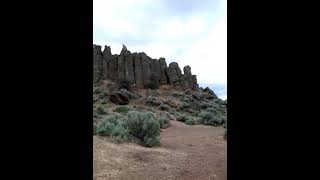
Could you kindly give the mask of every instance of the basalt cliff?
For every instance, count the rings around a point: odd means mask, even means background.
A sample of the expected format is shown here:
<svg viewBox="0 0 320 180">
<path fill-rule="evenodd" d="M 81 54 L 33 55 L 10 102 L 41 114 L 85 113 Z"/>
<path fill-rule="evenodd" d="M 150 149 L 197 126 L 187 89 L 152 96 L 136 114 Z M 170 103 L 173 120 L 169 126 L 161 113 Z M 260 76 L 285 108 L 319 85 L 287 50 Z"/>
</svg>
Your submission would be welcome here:
<svg viewBox="0 0 320 180">
<path fill-rule="evenodd" d="M 146 53 L 142 52 L 136 53 L 138 52 L 131 53 L 124 44 L 120 54 L 120 55 L 111 53 L 111 47 L 106 45 L 102 52 L 102 46 L 93 44 L 93 78 L 94 84 L 102 80 L 110 80 L 116 82 L 122 80 L 126 80 L 129 84 L 132 87 L 144 89 L 149 87 L 150 83 L 157 83 L 160 85 L 170 85 L 176 89 L 190 90 L 199 88 L 196 75 L 193 75 L 191 71 L 191 67 L 187 65 L 183 69 L 183 74 L 177 62 L 171 62 L 168 66 L 165 58 L 154 59 L 148 56 Z"/>
</svg>

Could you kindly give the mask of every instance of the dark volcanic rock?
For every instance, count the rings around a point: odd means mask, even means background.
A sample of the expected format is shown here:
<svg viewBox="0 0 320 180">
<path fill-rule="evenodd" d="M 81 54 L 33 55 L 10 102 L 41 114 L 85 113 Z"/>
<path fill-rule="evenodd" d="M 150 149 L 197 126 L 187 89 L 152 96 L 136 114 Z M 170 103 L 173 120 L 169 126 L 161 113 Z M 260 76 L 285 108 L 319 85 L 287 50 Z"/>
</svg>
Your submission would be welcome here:
<svg viewBox="0 0 320 180">
<path fill-rule="evenodd" d="M 183 68 L 184 74 L 184 75 L 191 76 L 192 75 L 191 71 L 191 67 L 188 65 Z"/>
<path fill-rule="evenodd" d="M 93 45 L 93 82 L 95 83 L 100 81 L 102 77 L 102 70 L 103 66 L 102 55 L 101 46 L 97 45 Z"/>
<path fill-rule="evenodd" d="M 145 87 L 143 85 L 143 69 L 142 65 L 141 56 L 140 54 L 134 54 L 134 67 L 135 81 L 135 85 L 137 88 L 141 88 Z"/>
<path fill-rule="evenodd" d="M 119 55 L 121 56 L 118 56 L 118 67 L 117 71 L 118 75 L 118 80 L 122 80 L 125 79 L 126 75 L 125 77 L 125 59 L 123 55 Z"/>
<path fill-rule="evenodd" d="M 124 94 L 120 91 L 114 91 L 114 92 L 110 94 L 110 101 L 116 104 L 123 105 L 125 105 L 129 103 L 129 98 Z"/>
<path fill-rule="evenodd" d="M 192 75 L 192 79 L 193 89 L 198 89 L 199 87 L 199 86 L 197 82 L 197 76 L 196 75 Z"/>
<path fill-rule="evenodd" d="M 107 75 L 108 79 L 115 80 L 113 81 L 117 80 L 118 76 L 118 55 L 112 55 L 109 61 L 108 66 Z"/>
<path fill-rule="evenodd" d="M 178 81 L 180 80 L 178 75 L 179 73 L 179 72 L 176 71 L 176 70 L 178 66 L 178 70 L 179 68 L 178 64 L 175 62 L 171 62 L 173 63 L 170 63 L 168 68 L 167 69 L 167 73 L 169 80 L 170 84 L 174 85 L 176 82 L 180 82 Z M 181 69 L 180 71 L 180 75 L 181 73 Z"/>
<path fill-rule="evenodd" d="M 186 89 L 192 89 L 193 87 L 192 75 L 191 71 L 191 67 L 190 66 L 186 66 L 183 68 L 184 74 L 182 77 L 182 82 L 181 82 L 183 87 Z"/>
<path fill-rule="evenodd" d="M 133 59 L 133 55 L 131 53 L 127 53 L 125 56 L 125 77 L 128 81 L 130 85 L 133 85 L 134 83 L 134 72 Z"/>
<path fill-rule="evenodd" d="M 161 67 L 159 61 L 156 59 L 151 59 L 151 73 L 152 71 L 151 75 L 152 73 L 154 78 L 155 77 L 153 80 L 156 80 L 158 84 L 159 82 L 160 84 L 161 76 Z"/>
<path fill-rule="evenodd" d="M 207 86 L 204 90 L 204 92 L 207 92 L 216 98 L 217 98 L 216 94 L 208 87 Z"/>
<path fill-rule="evenodd" d="M 102 56 L 103 60 L 102 58 L 103 63 L 102 76 L 103 76 L 102 79 L 110 79 L 110 73 L 108 72 L 109 70 L 109 62 L 112 57 L 111 48 L 110 46 L 105 46 L 105 48 L 103 52 L 103 58 Z"/>
<path fill-rule="evenodd" d="M 151 88 L 150 86 L 158 87 L 158 85 L 164 85 L 169 84 L 177 89 L 191 89 L 195 90 L 199 88 L 196 75 L 192 75 L 190 66 L 185 66 L 183 69 L 183 75 L 178 63 L 174 62 L 170 63 L 168 67 L 165 58 L 160 58 L 159 60 L 150 58 L 147 54 L 143 52 L 139 53 L 131 53 L 124 44 L 119 56 L 117 55 L 112 55 L 110 46 L 105 46 L 104 50 L 105 51 L 101 52 L 101 46 L 97 45 L 93 45 L 93 79 L 95 83 L 99 82 L 101 80 L 110 80 L 114 82 L 124 82 L 123 80 L 128 83 L 131 87 L 142 88 Z"/>
<path fill-rule="evenodd" d="M 147 87 L 148 86 L 150 82 L 151 72 L 151 64 L 150 66 L 151 62 L 150 64 L 151 59 L 150 61 L 151 58 L 149 57 L 144 53 L 142 54 L 141 55 L 142 61 L 143 77 L 143 83 L 144 87 Z"/>
<path fill-rule="evenodd" d="M 160 84 L 168 84 L 169 82 L 167 74 L 167 64 L 165 58 L 160 58 L 159 60 L 160 68 L 160 72 L 161 70 L 160 75 Z"/>
</svg>

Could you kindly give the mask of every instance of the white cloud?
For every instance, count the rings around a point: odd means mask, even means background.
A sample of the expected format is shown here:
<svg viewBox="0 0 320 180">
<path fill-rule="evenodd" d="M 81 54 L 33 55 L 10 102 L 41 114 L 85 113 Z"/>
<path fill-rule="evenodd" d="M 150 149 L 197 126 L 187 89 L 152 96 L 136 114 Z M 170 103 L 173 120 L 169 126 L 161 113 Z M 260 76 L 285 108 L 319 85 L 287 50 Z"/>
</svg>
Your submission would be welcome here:
<svg viewBox="0 0 320 180">
<path fill-rule="evenodd" d="M 222 20 L 215 25 L 210 32 L 208 36 L 192 45 L 181 54 L 181 56 L 177 57 L 178 61 L 181 66 L 190 65 L 194 74 L 197 74 L 199 80 L 200 80 L 204 83 L 212 84 L 213 83 L 221 84 L 227 82 L 227 27 L 226 22 Z"/>
<path fill-rule="evenodd" d="M 226 95 L 227 77 L 227 5 L 226 0 L 213 0 L 206 4 L 196 1 L 182 1 L 186 3 L 199 3 L 194 6 L 190 5 L 180 6 L 179 2 L 174 2 L 167 0 L 115 0 L 94 0 L 93 5 L 94 43 L 102 46 L 106 45 L 111 46 L 112 54 L 119 54 L 122 47 L 122 43 L 126 44 L 128 48 L 131 52 L 146 52 L 150 57 L 155 58 L 165 57 L 168 63 L 173 61 L 177 61 L 182 69 L 186 65 L 190 65 L 193 73 L 197 75 L 199 84 L 211 84 L 212 87 L 219 86 L 225 87 L 222 92 L 218 94 L 222 99 Z M 197 7 L 197 11 L 193 11 L 191 7 Z"/>
</svg>

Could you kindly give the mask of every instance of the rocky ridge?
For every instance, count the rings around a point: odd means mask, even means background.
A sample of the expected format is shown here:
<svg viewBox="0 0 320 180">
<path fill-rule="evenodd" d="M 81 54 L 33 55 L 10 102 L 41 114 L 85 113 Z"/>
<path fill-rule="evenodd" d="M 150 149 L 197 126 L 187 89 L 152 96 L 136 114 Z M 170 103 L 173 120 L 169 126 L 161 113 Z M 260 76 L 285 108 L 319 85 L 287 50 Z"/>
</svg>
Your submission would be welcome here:
<svg viewBox="0 0 320 180">
<path fill-rule="evenodd" d="M 143 89 L 148 87 L 150 83 L 157 83 L 161 85 L 170 85 L 177 89 L 198 89 L 197 76 L 192 74 L 190 65 L 183 68 L 183 74 L 177 62 L 171 62 L 167 67 L 166 59 L 162 57 L 158 59 L 154 59 L 150 57 L 144 52 L 134 53 L 130 52 L 124 44 L 120 54 L 111 54 L 111 46 L 105 46 L 103 52 L 100 45 L 93 44 L 93 79 L 94 83 L 104 80 L 120 81 L 125 79 L 131 87 L 139 88 Z"/>
</svg>

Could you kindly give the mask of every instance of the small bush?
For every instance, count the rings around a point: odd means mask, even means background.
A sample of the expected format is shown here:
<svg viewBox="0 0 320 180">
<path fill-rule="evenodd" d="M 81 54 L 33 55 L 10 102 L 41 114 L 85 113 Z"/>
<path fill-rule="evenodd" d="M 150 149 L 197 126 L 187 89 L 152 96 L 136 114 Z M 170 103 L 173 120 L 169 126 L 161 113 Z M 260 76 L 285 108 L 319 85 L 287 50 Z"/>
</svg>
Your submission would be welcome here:
<svg viewBox="0 0 320 180">
<path fill-rule="evenodd" d="M 93 135 L 96 135 L 97 133 L 97 127 L 96 123 L 93 123 Z"/>
<path fill-rule="evenodd" d="M 159 117 L 158 120 L 159 120 L 160 128 L 165 129 L 169 127 L 170 127 L 170 120 L 168 118 L 164 117 Z"/>
<path fill-rule="evenodd" d="M 120 92 L 130 99 L 138 99 L 139 98 L 138 95 L 135 94 L 131 92 L 126 89 L 121 89 Z"/>
<path fill-rule="evenodd" d="M 124 114 L 128 113 L 129 110 L 130 112 L 130 108 L 126 106 L 118 106 L 120 107 L 116 107 L 113 111 L 114 112 L 123 113 Z"/>
<path fill-rule="evenodd" d="M 186 119 L 185 122 L 186 124 L 190 125 L 194 125 L 195 123 L 194 119 L 190 117 Z"/>
<path fill-rule="evenodd" d="M 128 119 L 127 124 L 128 122 L 129 133 L 143 141 L 144 144 L 149 147 L 159 145 L 160 143 L 160 125 L 154 114 L 149 112 L 145 112 L 129 111 L 128 114 Z"/>
<path fill-rule="evenodd" d="M 146 86 L 148 87 L 146 88 L 154 89 L 158 89 L 159 87 L 159 83 L 153 81 L 149 82 Z"/>
<path fill-rule="evenodd" d="M 170 111 L 170 109 L 171 109 L 169 105 L 165 104 L 161 104 L 160 107 L 161 110 Z"/>
<path fill-rule="evenodd" d="M 99 99 L 103 99 L 107 97 L 108 95 L 108 93 L 104 91 L 104 93 L 103 91 L 100 95 L 99 93 Z"/>
<path fill-rule="evenodd" d="M 224 121 L 224 118 L 221 116 L 214 114 L 213 114 L 209 112 L 202 112 L 198 115 L 202 118 L 200 118 L 200 123 L 206 125 L 210 125 L 215 126 L 222 125 Z"/>
<path fill-rule="evenodd" d="M 172 90 L 171 95 L 174 97 L 178 97 L 176 98 L 180 97 L 180 98 L 184 97 L 184 94 L 179 92 L 173 91 Z"/>
<path fill-rule="evenodd" d="M 112 137 L 118 142 L 120 142 L 127 141 L 129 137 L 129 132 L 128 127 L 126 123 L 126 118 L 121 116 L 115 115 L 111 115 L 113 116 L 109 116 L 102 120 L 100 124 L 97 126 L 96 133 L 100 135 L 101 136 L 108 136 Z"/>
<path fill-rule="evenodd" d="M 119 89 L 124 89 L 129 90 L 130 88 L 130 83 L 128 79 L 124 78 L 120 79 L 119 79 L 118 83 Z"/>
<path fill-rule="evenodd" d="M 101 92 L 101 91 L 100 87 L 93 87 L 93 94 L 100 94 Z"/>
<path fill-rule="evenodd" d="M 152 96 L 149 96 L 146 102 L 147 104 L 153 106 L 157 106 L 161 105 L 161 101 L 160 101 L 156 98 Z"/>
<path fill-rule="evenodd" d="M 179 114 L 181 113 L 176 112 L 175 115 L 177 121 L 185 122 L 183 121 L 185 121 L 184 117 L 185 119 L 185 115 Z"/>
<path fill-rule="evenodd" d="M 224 139 L 227 140 L 227 129 L 225 129 L 224 135 Z"/>
<path fill-rule="evenodd" d="M 115 123 L 113 123 L 107 120 L 104 120 L 98 125 L 97 130 L 97 134 L 99 134 L 101 136 L 110 136 L 112 132 L 112 131 L 115 127 L 116 126 Z"/>
<path fill-rule="evenodd" d="M 183 102 L 181 106 L 180 105 L 179 110 L 185 110 L 189 108 L 190 108 L 190 104 L 185 102 Z"/>
<path fill-rule="evenodd" d="M 97 108 L 96 106 L 95 113 L 96 113 L 100 115 L 104 115 L 107 114 L 105 110 L 100 106 L 98 106 Z"/>
</svg>

